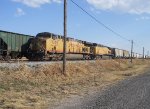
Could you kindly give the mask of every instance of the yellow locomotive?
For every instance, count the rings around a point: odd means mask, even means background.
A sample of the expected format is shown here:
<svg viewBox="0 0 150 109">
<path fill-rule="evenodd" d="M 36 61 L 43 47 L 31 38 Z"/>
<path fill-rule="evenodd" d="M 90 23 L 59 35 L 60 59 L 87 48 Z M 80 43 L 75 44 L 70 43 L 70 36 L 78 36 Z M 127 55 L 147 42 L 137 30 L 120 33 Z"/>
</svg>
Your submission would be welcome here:
<svg viewBox="0 0 150 109">
<path fill-rule="evenodd" d="M 111 49 L 110 48 L 99 44 L 87 42 L 84 42 L 85 46 L 90 47 L 90 55 L 91 53 L 90 58 L 93 59 L 97 59 L 106 58 L 110 58 L 114 55 L 111 54 Z"/>
<path fill-rule="evenodd" d="M 50 33 L 44 32 L 46 33 L 40 33 L 35 37 L 37 38 L 32 39 L 32 40 L 29 47 L 28 52 L 28 59 L 33 60 L 41 60 L 45 59 L 56 60 L 61 60 L 63 56 L 63 37 L 59 35 L 57 35 Z M 74 38 L 67 38 L 66 43 L 66 49 L 67 57 L 70 58 L 80 58 L 78 59 L 85 58 L 90 58 L 90 47 L 85 46 L 83 42 L 83 41 L 72 39 Z"/>
</svg>

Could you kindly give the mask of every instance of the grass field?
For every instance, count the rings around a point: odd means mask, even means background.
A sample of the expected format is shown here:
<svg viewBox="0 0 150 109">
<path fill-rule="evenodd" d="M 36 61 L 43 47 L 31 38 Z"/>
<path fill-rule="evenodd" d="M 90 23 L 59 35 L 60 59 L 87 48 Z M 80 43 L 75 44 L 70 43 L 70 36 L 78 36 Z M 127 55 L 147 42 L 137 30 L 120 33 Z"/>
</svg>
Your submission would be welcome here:
<svg viewBox="0 0 150 109">
<path fill-rule="evenodd" d="M 134 60 L 133 64 L 130 63 L 129 60 L 121 60 L 117 59 L 119 60 L 101 60 L 93 62 L 88 61 L 86 62 L 68 63 L 67 66 L 67 75 L 63 75 L 62 72 L 62 64 L 56 64 L 38 65 L 31 67 L 28 66 L 23 64 L 20 64 L 20 66 L 15 68 L 3 67 L 0 68 L 0 109 L 45 109 L 53 105 L 57 102 L 71 95 L 83 95 L 88 92 L 89 89 L 93 87 L 102 87 L 110 85 L 115 83 L 128 77 L 138 75 L 142 73 L 148 68 L 149 64 L 149 60 L 141 61 L 143 60 Z"/>
</svg>

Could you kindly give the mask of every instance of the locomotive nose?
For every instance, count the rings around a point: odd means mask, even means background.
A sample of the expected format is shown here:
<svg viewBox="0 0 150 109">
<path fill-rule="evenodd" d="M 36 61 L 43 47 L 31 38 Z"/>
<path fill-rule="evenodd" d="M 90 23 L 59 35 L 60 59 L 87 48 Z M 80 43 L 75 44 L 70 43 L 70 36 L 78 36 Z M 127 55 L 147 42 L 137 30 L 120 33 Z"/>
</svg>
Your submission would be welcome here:
<svg viewBox="0 0 150 109">
<path fill-rule="evenodd" d="M 37 38 L 33 39 L 30 45 L 30 49 L 33 51 L 39 51 L 37 52 L 41 51 L 44 51 L 43 43 L 42 39 L 38 39 Z"/>
</svg>

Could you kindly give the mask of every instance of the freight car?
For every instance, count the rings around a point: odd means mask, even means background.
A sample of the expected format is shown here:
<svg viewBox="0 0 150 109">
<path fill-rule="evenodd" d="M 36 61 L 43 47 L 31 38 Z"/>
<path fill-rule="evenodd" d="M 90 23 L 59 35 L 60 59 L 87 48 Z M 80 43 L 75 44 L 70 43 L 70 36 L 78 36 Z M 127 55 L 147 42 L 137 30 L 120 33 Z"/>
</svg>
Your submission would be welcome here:
<svg viewBox="0 0 150 109">
<path fill-rule="evenodd" d="M 124 56 L 124 51 L 121 49 L 116 48 L 112 48 L 111 51 L 113 55 L 114 53 L 114 57 L 112 58 L 123 58 Z"/>
<path fill-rule="evenodd" d="M 133 52 L 132 55 L 133 58 L 135 59 L 139 59 L 143 58 L 143 55 L 138 53 Z"/>
<path fill-rule="evenodd" d="M 114 57 L 112 58 L 122 58 L 126 59 L 130 58 L 130 55 L 129 51 L 116 48 L 112 48 L 111 51 Z"/>
<path fill-rule="evenodd" d="M 17 33 L 9 32 L 0 30 L 0 60 L 8 60 L 18 58 L 20 58 L 26 54 L 26 51 L 28 47 L 28 43 L 31 38 L 33 38 L 33 36 L 26 35 Z"/>
<path fill-rule="evenodd" d="M 133 52 L 132 55 L 132 56 L 134 59 L 139 58 L 139 55 L 137 53 Z"/>
<path fill-rule="evenodd" d="M 28 54 L 27 58 L 30 60 L 47 60 L 45 59 L 54 60 L 61 60 L 63 57 L 63 36 L 52 34 L 53 33 L 43 32 L 45 33 L 41 33 L 37 34 L 36 38 L 32 39 L 28 50 Z M 70 59 L 94 59 L 106 57 L 112 57 L 111 52 L 111 50 L 107 47 L 94 43 L 89 43 L 85 41 L 78 40 L 71 38 L 68 37 L 66 41 L 66 48 L 67 58 Z"/>
<path fill-rule="evenodd" d="M 127 59 L 130 58 L 130 55 L 129 51 L 125 50 L 123 50 L 123 58 Z"/>
</svg>

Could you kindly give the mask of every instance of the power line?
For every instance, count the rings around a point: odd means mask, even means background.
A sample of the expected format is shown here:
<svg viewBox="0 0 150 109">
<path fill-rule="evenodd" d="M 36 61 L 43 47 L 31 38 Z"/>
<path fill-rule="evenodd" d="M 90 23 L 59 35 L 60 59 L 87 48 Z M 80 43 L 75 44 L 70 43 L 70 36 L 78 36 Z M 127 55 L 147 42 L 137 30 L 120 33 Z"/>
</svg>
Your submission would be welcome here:
<svg viewBox="0 0 150 109">
<path fill-rule="evenodd" d="M 107 26 L 103 23 L 100 21 L 95 17 L 89 13 L 75 2 L 72 0 L 70 0 L 71 2 L 84 12 L 90 17 L 94 20 L 105 28 L 110 31 L 117 36 L 118 36 L 123 39 L 128 41 L 130 42 L 132 41 L 128 39 L 120 34 L 116 32 L 111 28 Z"/>
<path fill-rule="evenodd" d="M 88 12 L 83 8 L 75 2 L 73 1 L 75 0 L 70 0 L 71 2 L 84 12 L 95 21 L 99 24 L 103 26 L 105 28 L 110 31 L 117 36 L 127 41 L 131 42 L 132 44 L 132 40 L 130 40 L 127 38 L 123 36 L 115 31 L 110 27 L 107 26 L 95 17 L 91 14 Z M 134 44 L 138 46 L 141 47 L 140 45 L 134 42 L 133 43 Z"/>
</svg>

